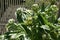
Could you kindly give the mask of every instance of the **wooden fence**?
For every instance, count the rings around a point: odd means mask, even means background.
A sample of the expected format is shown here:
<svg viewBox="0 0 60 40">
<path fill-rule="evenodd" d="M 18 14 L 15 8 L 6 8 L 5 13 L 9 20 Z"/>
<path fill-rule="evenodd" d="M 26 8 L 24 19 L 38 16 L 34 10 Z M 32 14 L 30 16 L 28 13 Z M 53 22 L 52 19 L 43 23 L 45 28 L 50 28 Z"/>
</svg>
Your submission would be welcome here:
<svg viewBox="0 0 60 40">
<path fill-rule="evenodd" d="M 0 5 L 1 7 L 0 8 L 2 12 L 5 11 L 6 8 L 12 5 L 20 5 L 22 2 L 22 5 L 24 1 L 25 3 L 25 0 L 0 0 Z"/>
</svg>

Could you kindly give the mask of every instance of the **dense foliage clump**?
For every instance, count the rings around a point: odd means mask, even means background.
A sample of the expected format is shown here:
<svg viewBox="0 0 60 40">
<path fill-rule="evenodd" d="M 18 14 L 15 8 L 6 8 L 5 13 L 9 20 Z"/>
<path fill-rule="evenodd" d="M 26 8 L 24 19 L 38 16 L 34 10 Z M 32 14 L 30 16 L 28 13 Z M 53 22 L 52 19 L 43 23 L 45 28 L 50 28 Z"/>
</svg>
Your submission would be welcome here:
<svg viewBox="0 0 60 40">
<path fill-rule="evenodd" d="M 31 7 L 31 9 L 21 8 L 21 7 L 17 9 L 17 12 L 16 10 L 15 15 L 17 19 L 18 23 L 17 22 L 16 24 L 14 19 L 11 19 L 9 20 L 7 25 L 6 26 L 7 32 L 5 34 L 3 39 L 7 40 L 5 39 L 10 40 L 59 40 L 60 38 L 60 18 L 58 18 L 57 11 L 58 11 L 58 7 L 56 5 L 50 4 L 48 6 L 44 6 L 44 2 L 40 7 L 38 4 L 33 4 Z"/>
</svg>

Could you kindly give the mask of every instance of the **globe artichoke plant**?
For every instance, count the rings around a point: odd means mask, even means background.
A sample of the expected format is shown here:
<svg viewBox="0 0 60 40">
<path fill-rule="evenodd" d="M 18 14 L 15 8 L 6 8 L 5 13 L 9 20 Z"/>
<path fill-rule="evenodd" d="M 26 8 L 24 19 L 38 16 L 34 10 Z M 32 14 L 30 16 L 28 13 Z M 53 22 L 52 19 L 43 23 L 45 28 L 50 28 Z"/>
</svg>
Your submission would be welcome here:
<svg viewBox="0 0 60 40">
<path fill-rule="evenodd" d="M 37 4 L 33 4 L 31 8 L 32 9 L 21 8 L 23 7 L 18 8 L 16 12 L 15 11 L 15 15 L 17 19 L 18 23 L 15 23 L 14 19 L 11 19 L 9 20 L 7 25 L 6 26 L 7 32 L 5 34 L 4 38 L 8 40 L 60 40 L 60 18 L 58 18 L 57 11 L 58 11 L 58 7 L 55 5 L 53 5 L 49 4 L 48 6 L 44 6 L 44 2 L 41 7 Z"/>
</svg>

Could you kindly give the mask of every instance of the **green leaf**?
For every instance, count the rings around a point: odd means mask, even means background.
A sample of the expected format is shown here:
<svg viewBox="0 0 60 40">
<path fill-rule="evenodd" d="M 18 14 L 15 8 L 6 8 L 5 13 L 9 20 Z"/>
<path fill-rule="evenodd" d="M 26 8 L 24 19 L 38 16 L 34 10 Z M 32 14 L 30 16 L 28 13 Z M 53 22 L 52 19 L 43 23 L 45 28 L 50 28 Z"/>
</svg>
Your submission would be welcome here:
<svg viewBox="0 0 60 40">
<path fill-rule="evenodd" d="M 50 27 L 47 25 L 46 25 L 39 26 L 45 30 L 50 30 Z"/>
</svg>

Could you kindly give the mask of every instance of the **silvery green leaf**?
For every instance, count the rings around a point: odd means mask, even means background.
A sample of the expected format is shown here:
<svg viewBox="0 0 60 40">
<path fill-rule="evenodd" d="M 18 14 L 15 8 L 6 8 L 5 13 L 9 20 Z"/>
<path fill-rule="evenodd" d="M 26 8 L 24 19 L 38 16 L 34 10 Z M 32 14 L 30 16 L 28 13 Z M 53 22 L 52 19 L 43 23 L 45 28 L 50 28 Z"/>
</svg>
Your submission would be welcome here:
<svg viewBox="0 0 60 40">
<path fill-rule="evenodd" d="M 46 30 L 50 30 L 50 29 L 48 25 L 44 25 L 40 26 L 40 27 Z"/>
</svg>

